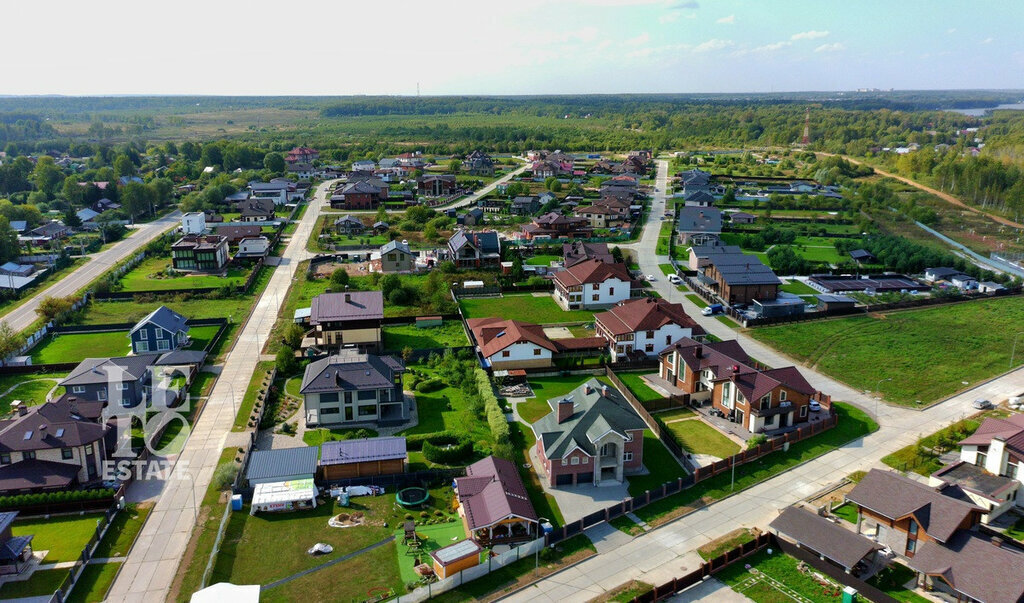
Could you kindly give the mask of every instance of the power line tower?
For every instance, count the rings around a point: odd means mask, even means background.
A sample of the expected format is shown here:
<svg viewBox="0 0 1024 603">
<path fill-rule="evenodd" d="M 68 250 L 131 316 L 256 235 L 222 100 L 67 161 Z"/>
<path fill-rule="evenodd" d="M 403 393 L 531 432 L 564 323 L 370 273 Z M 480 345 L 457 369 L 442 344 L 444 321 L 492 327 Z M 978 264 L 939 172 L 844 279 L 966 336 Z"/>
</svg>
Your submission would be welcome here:
<svg viewBox="0 0 1024 603">
<path fill-rule="evenodd" d="M 810 144 L 810 127 L 809 106 L 806 111 L 805 120 L 805 124 L 801 141 L 801 145 L 806 146 Z"/>
</svg>

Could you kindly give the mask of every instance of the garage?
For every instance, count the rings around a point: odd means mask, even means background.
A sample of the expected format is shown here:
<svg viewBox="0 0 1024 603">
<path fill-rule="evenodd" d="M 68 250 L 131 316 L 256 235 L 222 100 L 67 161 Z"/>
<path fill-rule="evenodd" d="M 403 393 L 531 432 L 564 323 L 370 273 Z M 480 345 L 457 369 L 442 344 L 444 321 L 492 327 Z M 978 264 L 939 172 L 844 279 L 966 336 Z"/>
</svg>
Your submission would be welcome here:
<svg viewBox="0 0 1024 603">
<path fill-rule="evenodd" d="M 593 483 L 594 479 L 594 474 L 591 472 L 581 473 L 577 474 L 577 483 Z"/>
<path fill-rule="evenodd" d="M 560 474 L 556 476 L 556 486 L 573 485 L 573 474 Z"/>
</svg>

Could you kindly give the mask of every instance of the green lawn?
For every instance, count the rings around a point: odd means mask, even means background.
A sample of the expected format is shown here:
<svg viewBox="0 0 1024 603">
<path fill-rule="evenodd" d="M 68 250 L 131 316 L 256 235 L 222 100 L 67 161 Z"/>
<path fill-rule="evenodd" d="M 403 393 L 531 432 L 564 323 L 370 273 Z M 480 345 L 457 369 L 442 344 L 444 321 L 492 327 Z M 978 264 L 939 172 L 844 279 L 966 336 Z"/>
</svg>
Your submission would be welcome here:
<svg viewBox="0 0 1024 603">
<path fill-rule="evenodd" d="M 690 453 L 708 455 L 724 458 L 734 455 L 740 451 L 740 447 L 734 442 L 711 426 L 698 419 L 691 419 L 666 424 L 666 426 L 677 439 L 682 447 Z"/>
<path fill-rule="evenodd" d="M 95 532 L 98 520 L 102 517 L 102 513 L 91 513 L 86 515 L 62 516 L 46 519 L 33 519 L 17 521 L 13 524 L 13 532 L 15 536 L 33 534 L 32 548 L 37 551 L 48 550 L 44 563 L 54 563 L 68 561 L 74 561 L 79 558 L 83 549 Z"/>
<path fill-rule="evenodd" d="M 549 294 L 538 297 L 529 294 L 522 295 L 508 295 L 497 298 L 467 298 L 459 301 L 466 318 L 480 318 L 495 317 L 541 324 L 573 322 L 593 322 L 593 312 L 585 310 L 563 311 Z"/>
<path fill-rule="evenodd" d="M 238 323 L 245 317 L 254 299 L 252 295 L 245 296 L 238 295 L 223 299 L 195 298 L 181 301 L 174 299 L 163 300 L 159 303 L 188 318 L 194 319 L 205 318 L 231 318 L 233 322 Z M 150 313 L 158 304 L 152 301 L 147 302 L 125 301 L 95 301 L 87 305 L 78 324 L 103 324 L 136 322 Z M 264 271 L 269 277 L 270 271 Z"/>
<path fill-rule="evenodd" d="M 1024 518 L 1020 518 L 1009 528 L 1005 532 L 1006 535 L 1020 542 L 1024 542 Z"/>
<path fill-rule="evenodd" d="M 630 372 L 615 373 L 623 383 L 641 403 L 655 401 L 664 399 L 666 397 L 651 388 L 642 378 L 642 376 L 649 373 L 646 371 L 642 372 Z"/>
<path fill-rule="evenodd" d="M 904 447 L 882 458 L 882 462 L 900 471 L 911 471 L 927 477 L 942 467 L 938 453 L 933 448 L 937 446 L 947 450 L 955 448 L 956 443 L 974 433 L 980 425 L 980 421 L 973 419 L 963 419 L 932 434 L 920 438 L 920 448 L 917 443 Z"/>
<path fill-rule="evenodd" d="M 10 411 L 10 404 L 15 400 L 19 400 L 30 406 L 42 404 L 46 401 L 46 396 L 56 385 L 59 380 L 65 378 L 65 374 L 42 373 L 29 375 L 16 375 L 27 380 L 16 386 L 8 393 L 0 397 L 0 416 Z M 0 391 L 4 391 L 12 385 L 5 382 Z"/>
<path fill-rule="evenodd" d="M 840 601 L 842 587 L 834 582 L 829 587 L 823 587 L 814 578 L 797 570 L 798 560 L 776 551 L 770 555 L 763 550 L 718 572 L 715 577 L 729 586 L 735 591 L 751 599 L 757 603 L 787 603 L 793 601 L 790 595 L 780 592 L 779 588 L 763 578 L 767 577 L 772 579 L 777 583 L 801 596 L 806 600 L 816 603 Z M 749 565 L 759 573 L 755 575 L 745 567 Z M 750 580 L 755 577 L 760 579 Z"/>
<path fill-rule="evenodd" d="M 703 300 L 699 295 L 695 294 L 686 294 L 687 299 L 688 299 L 698 307 L 702 309 L 708 307 L 708 303 Z"/>
<path fill-rule="evenodd" d="M 7 583 L 0 587 L 0 599 L 13 599 L 23 597 L 48 596 L 53 594 L 63 583 L 69 574 L 69 569 L 53 569 L 51 570 L 36 570 L 28 580 Z"/>
<path fill-rule="evenodd" d="M 847 503 L 833 509 L 832 510 L 832 514 L 852 524 L 856 524 L 857 520 L 857 509 L 855 505 Z"/>
<path fill-rule="evenodd" d="M 609 593 L 609 598 L 605 600 L 619 603 L 628 603 L 639 597 L 652 591 L 654 586 L 645 582 L 633 580 Z"/>
<path fill-rule="evenodd" d="M 715 316 L 716 320 L 722 323 L 731 328 L 739 328 L 740 325 L 732 319 L 727 316 L 719 314 Z"/>
<path fill-rule="evenodd" d="M 656 418 L 660 419 L 664 422 L 666 422 L 681 418 L 686 418 L 694 416 L 694 411 L 687 407 L 680 407 L 669 410 L 653 413 Z"/>
<path fill-rule="evenodd" d="M 463 523 L 457 516 L 448 516 L 454 520 L 444 523 L 429 525 L 417 525 L 416 530 L 417 535 L 421 537 L 422 547 L 420 553 L 410 553 L 408 546 L 402 544 L 404 533 L 402 529 L 395 531 L 397 555 L 400 576 L 403 583 L 417 582 L 419 577 L 414 570 L 416 558 L 423 562 L 432 564 L 428 557 L 431 552 L 467 538 Z M 419 515 L 414 513 L 415 519 L 420 520 Z M 400 522 L 397 527 L 401 528 Z"/>
<path fill-rule="evenodd" d="M 836 427 L 791 445 L 789 451 L 776 451 L 751 462 L 737 466 L 735 473 L 735 484 L 730 483 L 730 471 L 704 480 L 680 493 L 658 501 L 635 511 L 640 518 L 653 525 L 659 525 L 679 516 L 688 510 L 764 481 L 792 467 L 822 455 L 876 430 L 878 426 L 868 415 L 856 407 L 840 402 L 834 402 L 833 407 L 839 418 Z"/>
<path fill-rule="evenodd" d="M 698 548 L 697 553 L 706 561 L 717 557 L 748 542 L 755 540 L 754 536 L 748 528 L 739 528 Z"/>
<path fill-rule="evenodd" d="M 100 333 L 67 333 L 48 336 L 31 350 L 33 364 L 42 364 L 72 362 L 77 362 L 90 357 L 112 357 L 125 356 L 131 352 L 130 343 L 127 331 L 116 331 Z"/>
<path fill-rule="evenodd" d="M 369 434 L 364 437 L 377 437 L 377 432 L 365 429 L 343 428 L 332 429 L 320 428 L 305 431 L 303 435 L 303 440 L 307 445 L 314 446 L 319 446 L 328 441 L 339 441 L 359 437 L 358 433 Z"/>
<path fill-rule="evenodd" d="M 800 361 L 861 390 L 881 390 L 886 400 L 905 405 L 927 404 L 964 388 L 963 382 L 974 385 L 1009 368 L 1014 336 L 1024 320 L 1024 298 L 1010 297 L 1000 299 L 968 302 L 931 308 L 830 320 L 812 321 L 752 330 L 753 336 Z M 1016 354 L 1015 363 L 1024 363 L 1024 354 Z"/>
<path fill-rule="evenodd" d="M 900 601 L 911 603 L 927 603 L 931 600 L 903 587 L 917 576 L 915 571 L 899 563 L 892 563 L 867 582 L 878 588 L 890 596 Z"/>
<path fill-rule="evenodd" d="M 677 273 L 675 269 L 671 263 L 667 263 L 665 264 L 659 264 L 659 268 L 660 268 L 664 275 L 668 276 Z"/>
<path fill-rule="evenodd" d="M 263 383 L 268 374 L 275 364 L 267 361 L 263 361 L 258 363 L 255 371 L 242 397 L 234 423 L 232 431 L 244 431 L 250 419 L 259 390 L 264 387 Z M 237 395 L 238 391 L 234 391 L 231 395 Z"/>
<path fill-rule="evenodd" d="M 126 556 L 152 509 L 153 504 L 130 504 L 117 515 L 93 554 L 93 558 L 121 557 Z"/>
<path fill-rule="evenodd" d="M 518 460 L 517 467 L 528 492 L 532 504 L 538 516 L 549 520 L 555 525 L 564 525 L 564 518 L 554 497 L 544 492 L 537 474 L 533 468 L 528 452 L 536 444 L 536 439 L 531 428 L 518 422 L 509 426 L 513 442 L 522 453 Z"/>
<path fill-rule="evenodd" d="M 462 432 L 471 436 L 474 441 L 491 441 L 491 434 L 485 420 L 481 420 L 471 407 L 475 400 L 460 389 L 449 385 L 439 390 L 428 393 L 416 392 L 415 396 L 419 421 L 418 425 L 402 432 L 401 435 L 436 432 L 445 430 Z M 441 378 L 439 371 L 424 364 L 411 367 L 417 372 L 421 373 L 426 379 Z M 410 371 L 405 374 L 407 387 L 414 375 Z"/>
<path fill-rule="evenodd" d="M 137 266 L 123 275 L 120 280 L 124 291 L 138 291 L 220 287 L 226 284 L 237 285 L 243 285 L 248 275 L 248 271 L 236 268 L 229 269 L 225 277 L 215 275 L 178 273 L 174 276 L 168 276 L 166 271 L 171 265 L 171 257 L 152 257 L 144 260 Z"/>
<path fill-rule="evenodd" d="M 591 377 L 584 375 L 572 375 L 563 377 L 551 377 L 529 378 L 528 381 L 536 396 L 517 405 L 518 412 L 523 419 L 532 424 L 552 411 L 547 400 L 564 396 L 574 389 L 587 381 Z M 598 376 L 598 380 L 611 386 L 611 382 L 605 376 Z"/>
<path fill-rule="evenodd" d="M 388 325 L 383 327 L 383 344 L 386 351 L 400 352 L 407 347 L 415 349 L 446 348 L 468 346 L 469 342 L 461 322 L 456 320 L 446 321 L 440 326 L 425 328 L 417 328 L 415 324 L 403 325 Z"/>
<path fill-rule="evenodd" d="M 104 564 L 91 564 L 86 566 L 74 588 L 66 600 L 69 603 L 95 603 L 105 600 L 106 595 L 112 584 L 117 572 L 120 567 L 121 563 L 106 563 Z"/>
<path fill-rule="evenodd" d="M 549 266 L 551 262 L 559 262 L 563 259 L 561 256 L 553 255 L 536 255 L 524 261 L 526 265 L 541 266 Z"/>
<path fill-rule="evenodd" d="M 643 465 L 650 472 L 646 475 L 629 476 L 625 479 L 630 483 L 628 490 L 631 496 L 636 497 L 641 495 L 647 490 L 655 490 L 665 483 L 687 475 L 676 459 L 653 433 L 648 429 L 644 431 L 643 452 Z"/>
</svg>

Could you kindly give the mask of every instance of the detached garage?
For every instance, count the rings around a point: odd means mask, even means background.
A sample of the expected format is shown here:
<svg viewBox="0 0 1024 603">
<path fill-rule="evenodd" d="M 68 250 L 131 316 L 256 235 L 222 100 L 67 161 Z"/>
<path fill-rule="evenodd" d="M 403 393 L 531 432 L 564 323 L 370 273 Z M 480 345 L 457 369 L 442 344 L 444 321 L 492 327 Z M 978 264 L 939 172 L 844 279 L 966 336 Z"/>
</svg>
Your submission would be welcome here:
<svg viewBox="0 0 1024 603">
<path fill-rule="evenodd" d="M 363 477 L 404 473 L 407 451 L 405 437 L 382 437 L 380 438 L 358 439 L 326 442 L 322 446 L 319 467 L 322 479 L 327 482 Z"/>
<path fill-rule="evenodd" d="M 260 450 L 252 453 L 246 473 L 246 479 L 250 487 L 254 487 L 259 484 L 303 480 L 312 480 L 315 476 L 319 454 L 319 449 L 315 447 L 300 447 L 269 450 Z"/>
</svg>

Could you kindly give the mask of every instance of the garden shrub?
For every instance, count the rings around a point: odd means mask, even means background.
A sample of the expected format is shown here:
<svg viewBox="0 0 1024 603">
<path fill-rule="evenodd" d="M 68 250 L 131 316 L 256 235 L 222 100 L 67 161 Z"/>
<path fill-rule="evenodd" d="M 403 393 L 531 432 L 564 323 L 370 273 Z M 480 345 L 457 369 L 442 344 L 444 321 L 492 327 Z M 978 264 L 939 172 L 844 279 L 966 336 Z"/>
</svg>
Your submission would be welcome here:
<svg viewBox="0 0 1024 603">
<path fill-rule="evenodd" d="M 449 465 L 456 464 L 472 455 L 473 449 L 473 443 L 463 435 L 452 434 L 433 437 L 423 442 L 422 447 L 423 455 L 428 461 L 439 464 Z"/>
<path fill-rule="evenodd" d="M 415 390 L 419 393 L 429 393 L 443 389 L 446 385 L 445 382 L 440 379 L 435 378 L 419 382 L 415 387 Z"/>
<path fill-rule="evenodd" d="M 515 460 L 518 453 L 511 440 L 511 435 L 508 423 L 495 395 L 489 379 L 485 371 L 479 368 L 475 368 L 475 375 L 478 392 L 484 403 L 488 424 L 494 440 L 493 453 L 497 456 L 510 460 Z"/>
</svg>

